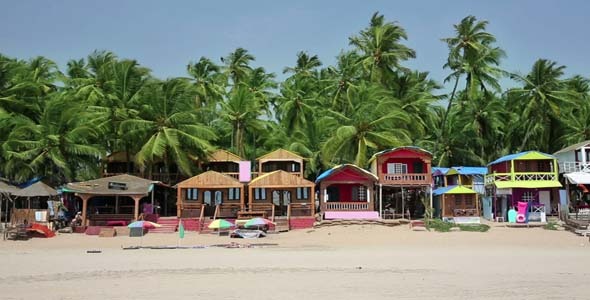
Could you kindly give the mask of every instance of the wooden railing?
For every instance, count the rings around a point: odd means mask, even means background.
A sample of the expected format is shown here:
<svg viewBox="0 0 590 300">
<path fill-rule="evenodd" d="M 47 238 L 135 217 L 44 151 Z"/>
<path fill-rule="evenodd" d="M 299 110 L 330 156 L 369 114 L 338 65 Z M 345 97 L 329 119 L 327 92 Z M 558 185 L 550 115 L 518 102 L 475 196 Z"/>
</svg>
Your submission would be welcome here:
<svg viewBox="0 0 590 300">
<path fill-rule="evenodd" d="M 224 203 L 216 205 L 215 211 L 213 219 L 222 218 L 237 218 L 238 213 L 241 209 L 241 205 L 238 203 Z"/>
<path fill-rule="evenodd" d="M 201 219 L 203 218 L 205 210 L 205 205 L 200 203 L 190 202 L 181 202 L 180 205 L 180 217 L 183 218 L 196 218 L 197 216 Z"/>
<path fill-rule="evenodd" d="M 287 216 L 289 220 L 292 217 L 314 216 L 315 210 L 310 204 L 306 203 L 292 203 L 288 205 Z"/>
<path fill-rule="evenodd" d="M 486 175 L 485 180 L 485 184 L 491 184 L 496 181 L 552 181 L 557 180 L 556 174 L 552 172 L 530 172 L 522 173 L 524 172 L 514 173 L 515 174 L 507 173 L 495 173 Z"/>
<path fill-rule="evenodd" d="M 583 172 L 590 173 L 590 162 L 583 163 L 581 162 L 560 162 L 559 165 L 559 169 L 560 173 Z"/>
<path fill-rule="evenodd" d="M 371 210 L 369 207 L 369 203 L 367 202 L 327 202 L 325 206 L 326 211 L 327 210 L 344 211 L 366 211 Z"/>
<path fill-rule="evenodd" d="M 381 174 L 380 183 L 384 184 L 403 185 L 422 185 L 431 184 L 432 179 L 431 174 L 425 173 L 406 173 L 402 174 Z"/>
<path fill-rule="evenodd" d="M 271 221 L 274 220 L 275 214 L 275 208 L 274 204 L 270 203 L 254 203 L 247 209 L 251 212 L 264 212 L 267 218 L 271 220 Z"/>
</svg>

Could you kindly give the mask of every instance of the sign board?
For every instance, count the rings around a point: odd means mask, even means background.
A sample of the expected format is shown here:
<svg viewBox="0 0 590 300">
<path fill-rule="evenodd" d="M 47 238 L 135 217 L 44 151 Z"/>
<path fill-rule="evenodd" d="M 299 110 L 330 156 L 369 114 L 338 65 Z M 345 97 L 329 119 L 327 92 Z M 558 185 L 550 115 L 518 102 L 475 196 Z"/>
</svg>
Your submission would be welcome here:
<svg viewBox="0 0 590 300">
<path fill-rule="evenodd" d="M 108 182 L 108 189 L 125 190 L 127 190 L 127 185 L 126 183 L 114 182 Z"/>
<path fill-rule="evenodd" d="M 239 164 L 239 181 L 242 182 L 249 182 L 251 179 L 251 162 L 249 161 L 241 161 L 237 164 Z"/>
</svg>

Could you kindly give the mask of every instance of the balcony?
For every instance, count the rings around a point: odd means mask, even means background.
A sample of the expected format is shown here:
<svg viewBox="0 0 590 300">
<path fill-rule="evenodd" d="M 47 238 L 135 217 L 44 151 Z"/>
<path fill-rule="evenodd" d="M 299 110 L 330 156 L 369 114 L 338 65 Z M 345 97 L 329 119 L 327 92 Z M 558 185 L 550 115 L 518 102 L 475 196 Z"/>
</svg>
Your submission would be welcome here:
<svg viewBox="0 0 590 300">
<path fill-rule="evenodd" d="M 559 172 L 562 173 L 583 172 L 590 173 L 590 163 L 586 162 L 587 163 L 579 162 L 560 162 L 559 165 Z"/>
<path fill-rule="evenodd" d="M 390 185 L 401 185 L 409 186 L 432 185 L 432 179 L 431 174 L 427 173 L 406 173 L 402 174 L 381 174 L 379 180 L 379 184 Z"/>
<path fill-rule="evenodd" d="M 486 185 L 492 184 L 497 181 L 557 181 L 558 179 L 556 174 L 552 172 L 547 172 L 535 173 L 527 172 L 525 173 L 495 173 L 486 175 L 485 180 Z"/>
</svg>

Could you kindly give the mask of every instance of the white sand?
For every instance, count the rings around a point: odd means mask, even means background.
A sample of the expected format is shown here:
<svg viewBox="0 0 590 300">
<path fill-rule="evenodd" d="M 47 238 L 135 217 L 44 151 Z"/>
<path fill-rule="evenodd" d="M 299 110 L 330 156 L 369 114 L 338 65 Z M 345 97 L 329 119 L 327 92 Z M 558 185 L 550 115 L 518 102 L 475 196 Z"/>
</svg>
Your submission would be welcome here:
<svg viewBox="0 0 590 300">
<path fill-rule="evenodd" d="M 231 249 L 218 248 L 169 250 L 122 250 L 121 246 L 137 245 L 140 239 L 126 237 L 102 238 L 77 234 L 61 235 L 55 238 L 0 242 L 0 299 L 312 299 L 529 299 L 590 299 L 590 245 L 588 240 L 569 233 L 536 229 L 495 227 L 488 233 L 454 232 L 450 233 L 412 232 L 405 226 L 394 228 L 366 226 L 352 226 L 293 231 L 257 240 L 245 240 L 187 233 L 183 245 L 210 245 L 234 241 L 242 243 L 276 243 L 280 245 L 263 248 Z M 143 240 L 143 245 L 176 245 L 176 234 L 147 234 Z M 86 250 L 101 249 L 101 254 L 87 254 Z"/>
</svg>

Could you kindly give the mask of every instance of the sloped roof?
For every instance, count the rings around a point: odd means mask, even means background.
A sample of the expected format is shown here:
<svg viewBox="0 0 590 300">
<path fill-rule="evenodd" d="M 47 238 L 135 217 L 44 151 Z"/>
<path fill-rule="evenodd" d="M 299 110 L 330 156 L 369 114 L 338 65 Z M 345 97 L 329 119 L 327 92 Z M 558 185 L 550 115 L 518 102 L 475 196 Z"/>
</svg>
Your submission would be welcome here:
<svg viewBox="0 0 590 300">
<path fill-rule="evenodd" d="M 458 167 L 454 167 L 450 168 L 446 174 L 449 175 L 459 174 L 462 175 L 483 175 L 487 174 L 487 167 L 470 167 L 460 166 Z"/>
<path fill-rule="evenodd" d="M 586 141 L 581 142 L 564 148 L 554 153 L 554 155 L 566 152 L 573 151 L 585 146 L 590 145 L 590 140 L 586 140 Z"/>
<path fill-rule="evenodd" d="M 244 186 L 244 185 L 234 178 L 225 174 L 220 173 L 215 171 L 208 171 L 203 173 L 196 176 L 192 177 L 177 184 L 176 187 L 181 188 L 200 188 L 209 187 L 213 188 L 217 187 L 221 187 L 225 188 L 230 187 L 236 187 L 240 188 Z"/>
<path fill-rule="evenodd" d="M 0 193 L 6 193 L 11 194 L 20 190 L 21 189 L 8 183 L 2 180 L 0 180 Z"/>
<path fill-rule="evenodd" d="M 57 196 L 58 194 L 56 190 L 47 185 L 40 181 L 39 181 L 27 187 L 17 191 L 13 192 L 12 195 L 20 197 L 44 197 Z"/>
<path fill-rule="evenodd" d="M 446 174 L 450 169 L 451 168 L 439 167 L 432 167 L 432 175 L 435 176 L 446 175 Z"/>
<path fill-rule="evenodd" d="M 346 169 L 351 169 L 356 172 L 357 172 L 366 178 L 376 181 L 379 180 L 377 176 L 357 166 L 352 164 L 341 164 L 343 165 L 338 165 L 330 169 L 325 171 L 317 177 L 315 182 L 316 184 L 323 180 L 324 179 L 330 177 L 330 176 Z"/>
<path fill-rule="evenodd" d="M 432 157 L 432 153 L 422 148 L 415 146 L 400 146 L 402 147 L 397 147 L 389 149 L 383 150 L 374 154 L 369 160 L 369 164 L 371 162 L 379 156 L 389 153 L 401 150 L 408 150 L 428 155 L 428 156 Z"/>
<path fill-rule="evenodd" d="M 236 162 L 243 161 L 243 159 L 237 155 L 233 153 L 223 149 L 219 149 L 212 153 L 208 156 L 209 162 Z"/>
<path fill-rule="evenodd" d="M 314 183 L 299 176 L 294 175 L 289 173 L 282 170 L 279 170 L 267 173 L 254 179 L 249 183 L 249 187 L 307 187 L 316 185 Z"/>
<path fill-rule="evenodd" d="M 304 158 L 290 151 L 280 148 L 257 158 L 257 160 L 282 159 L 294 159 L 303 160 Z"/>
<path fill-rule="evenodd" d="M 110 162 L 126 162 L 127 160 L 127 155 L 125 151 L 116 151 L 118 152 L 114 152 L 109 155 L 105 157 L 105 161 Z M 131 154 L 129 156 L 130 161 L 133 162 L 134 158 L 134 156 L 135 155 Z"/>
<path fill-rule="evenodd" d="M 126 174 L 112 176 L 81 182 L 69 183 L 62 189 L 67 192 L 74 192 L 82 194 L 103 195 L 146 195 L 152 190 L 152 185 L 157 184 L 164 185 L 160 182 L 146 179 Z M 109 182 L 121 183 L 126 185 L 126 189 L 122 190 L 109 188 Z"/>
<path fill-rule="evenodd" d="M 501 157 L 490 163 L 487 165 L 491 165 L 496 164 L 502 162 L 513 160 L 528 160 L 551 159 L 555 159 L 555 157 L 549 154 L 544 153 L 537 151 L 524 151 L 526 152 L 515 153 L 517 154 L 512 154 Z"/>
<path fill-rule="evenodd" d="M 464 186 L 456 185 L 452 185 L 445 187 L 441 187 L 433 191 L 433 195 L 436 196 L 444 194 L 475 194 L 477 193 L 473 190 Z"/>
<path fill-rule="evenodd" d="M 582 172 L 574 172 L 570 173 L 567 173 L 563 175 L 568 179 L 570 183 L 577 184 L 590 184 L 590 173 Z"/>
</svg>

